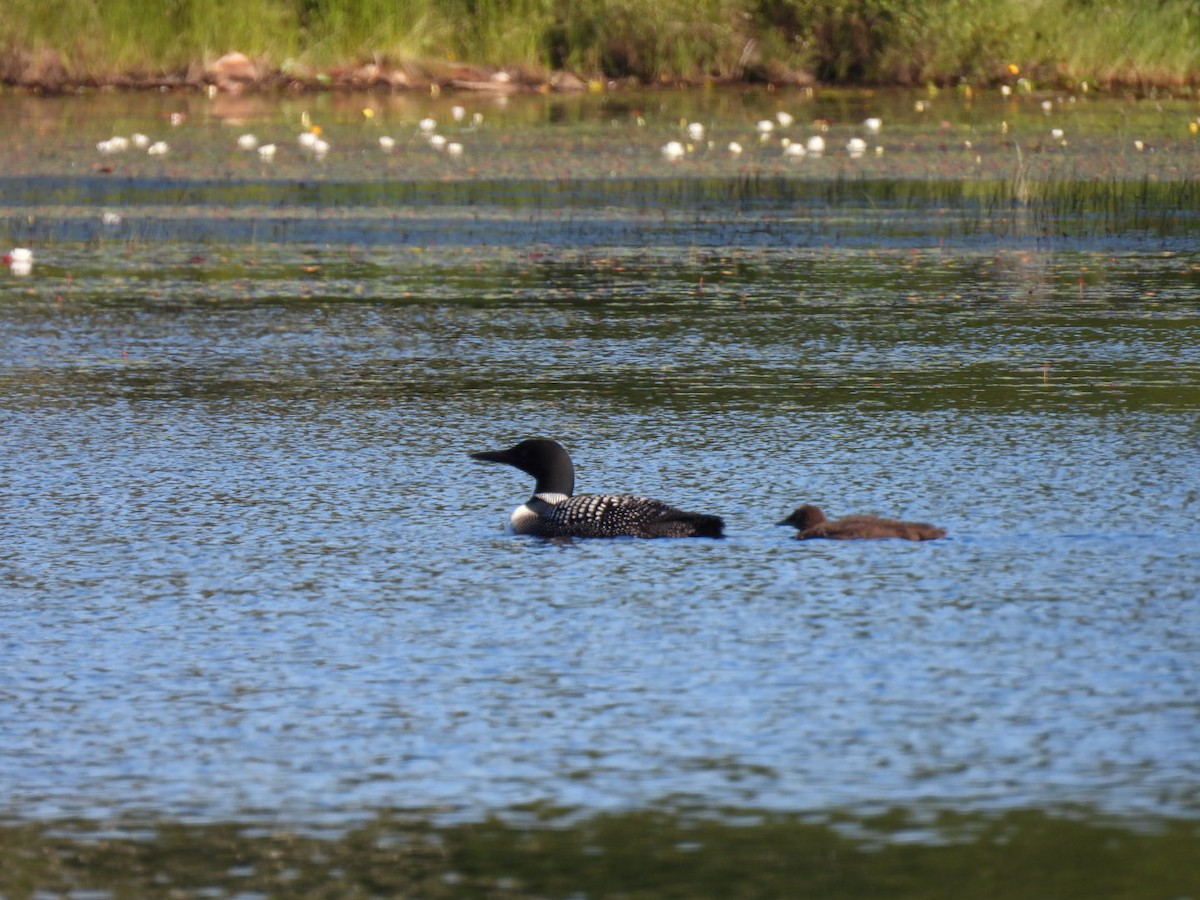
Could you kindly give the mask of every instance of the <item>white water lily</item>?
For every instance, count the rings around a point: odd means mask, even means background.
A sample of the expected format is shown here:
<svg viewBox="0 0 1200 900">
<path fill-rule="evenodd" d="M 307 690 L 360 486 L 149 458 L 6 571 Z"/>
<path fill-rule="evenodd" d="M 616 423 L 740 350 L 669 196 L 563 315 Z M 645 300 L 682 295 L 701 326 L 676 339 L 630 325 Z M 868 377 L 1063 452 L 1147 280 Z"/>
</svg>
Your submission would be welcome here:
<svg viewBox="0 0 1200 900">
<path fill-rule="evenodd" d="M 743 146 L 739 143 L 735 141 L 729 143 L 727 149 L 730 154 L 736 156 L 740 155 L 743 151 Z"/>
<path fill-rule="evenodd" d="M 794 122 L 794 116 L 785 111 L 778 111 L 776 114 L 776 120 L 781 127 L 784 128 L 790 127 Z"/>
<path fill-rule="evenodd" d="M 266 144 L 258 147 L 258 153 L 261 159 L 268 161 L 274 159 L 277 149 L 275 144 Z"/>
<path fill-rule="evenodd" d="M 437 123 L 435 119 L 431 117 L 426 117 L 418 122 L 418 127 L 420 131 L 426 134 L 433 133 L 437 126 Z"/>
<path fill-rule="evenodd" d="M 237 140 L 237 146 L 241 149 L 246 151 L 255 150 L 258 146 L 258 138 L 253 134 L 247 133 L 239 136 Z"/>
<path fill-rule="evenodd" d="M 773 132 L 776 124 L 770 120 L 765 119 L 757 122 L 756 129 L 761 136 L 765 137 Z"/>
<path fill-rule="evenodd" d="M 379 137 L 378 142 L 381 149 L 385 152 L 389 153 L 393 151 L 396 143 L 395 139 L 390 136 L 384 135 Z"/>
<path fill-rule="evenodd" d="M 446 144 L 445 150 L 448 155 L 452 157 L 458 157 L 462 156 L 464 149 L 463 145 L 458 142 L 450 142 Z"/>
<path fill-rule="evenodd" d="M 109 155 L 126 151 L 130 145 L 130 140 L 122 136 L 114 136 L 106 140 L 99 142 L 96 146 L 98 151 L 105 155 Z"/>
<path fill-rule="evenodd" d="M 868 145 L 864 139 L 857 137 L 852 137 L 847 143 L 846 148 L 851 158 L 861 158 L 865 153 Z"/>
<path fill-rule="evenodd" d="M 691 122 L 686 127 L 686 131 L 690 139 L 697 142 L 703 140 L 705 133 L 705 126 L 699 122 Z"/>
<path fill-rule="evenodd" d="M 134 147 L 141 149 L 146 149 L 150 143 L 150 138 L 146 135 L 142 133 L 135 133 L 131 135 L 130 140 Z"/>
<path fill-rule="evenodd" d="M 819 135 L 815 135 L 810 137 L 807 143 L 807 152 L 816 156 L 823 154 L 826 148 L 826 143 L 823 137 Z"/>
<path fill-rule="evenodd" d="M 447 144 L 447 138 L 439 134 L 431 134 L 428 139 L 431 147 L 436 150 L 441 150 L 445 148 Z"/>
<path fill-rule="evenodd" d="M 682 143 L 678 141 L 668 141 L 661 149 L 662 154 L 668 161 L 675 161 L 681 159 L 685 154 L 685 149 Z"/>
<path fill-rule="evenodd" d="M 807 155 L 807 151 L 804 145 L 798 142 L 789 142 L 782 148 L 785 155 L 796 158 L 801 158 Z"/>
<path fill-rule="evenodd" d="M 147 152 L 149 155 L 158 156 L 166 155 L 169 150 L 169 145 L 164 141 L 158 141 L 153 143 L 147 148 Z"/>
<path fill-rule="evenodd" d="M 466 114 L 466 111 L 464 107 L 458 105 L 451 107 L 451 114 L 453 119 L 457 122 L 463 120 Z"/>
<path fill-rule="evenodd" d="M 28 248 L 15 248 L 3 257 L 12 274 L 18 276 L 26 276 L 31 273 L 33 264 L 33 251 Z"/>
<path fill-rule="evenodd" d="M 874 134 L 880 132 L 882 125 L 882 119 L 877 117 L 870 117 L 864 120 L 863 124 L 867 129 L 870 132 Z"/>
</svg>

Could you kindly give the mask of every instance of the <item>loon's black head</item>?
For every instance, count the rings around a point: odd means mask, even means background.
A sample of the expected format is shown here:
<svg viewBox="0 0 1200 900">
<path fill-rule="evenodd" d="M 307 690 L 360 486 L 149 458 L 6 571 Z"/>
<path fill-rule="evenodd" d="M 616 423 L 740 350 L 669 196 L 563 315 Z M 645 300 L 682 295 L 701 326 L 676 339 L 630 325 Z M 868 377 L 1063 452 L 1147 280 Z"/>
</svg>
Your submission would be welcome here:
<svg viewBox="0 0 1200 900">
<path fill-rule="evenodd" d="M 826 521 L 825 515 L 819 508 L 808 504 L 796 508 L 787 518 L 775 524 L 782 526 L 793 526 L 802 531 Z"/>
<path fill-rule="evenodd" d="M 550 439 L 527 439 L 506 450 L 477 452 L 469 455 L 476 460 L 508 464 L 528 473 L 536 479 L 535 494 L 553 493 L 571 496 L 574 488 L 574 469 L 570 456 L 560 444 Z"/>
</svg>

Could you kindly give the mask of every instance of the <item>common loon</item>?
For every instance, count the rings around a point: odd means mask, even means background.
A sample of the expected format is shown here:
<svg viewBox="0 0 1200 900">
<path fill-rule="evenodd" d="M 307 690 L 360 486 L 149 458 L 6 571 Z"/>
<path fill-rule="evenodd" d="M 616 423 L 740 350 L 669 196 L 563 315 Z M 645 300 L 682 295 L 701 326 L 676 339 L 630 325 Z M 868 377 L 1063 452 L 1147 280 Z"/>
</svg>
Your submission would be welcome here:
<svg viewBox="0 0 1200 900">
<path fill-rule="evenodd" d="M 799 530 L 795 537 L 801 540 L 821 538 L 832 539 L 871 539 L 900 538 L 914 541 L 931 540 L 945 537 L 946 530 L 926 523 L 902 521 L 866 515 L 853 515 L 829 521 L 818 507 L 806 504 L 799 507 L 776 525 L 791 525 Z"/>
<path fill-rule="evenodd" d="M 724 524 L 721 517 L 681 511 L 657 500 L 626 494 L 583 494 L 572 496 L 574 488 L 574 466 L 568 453 L 558 442 L 546 439 L 527 439 L 506 450 L 471 453 L 471 458 L 479 461 L 505 463 L 532 475 L 536 480 L 533 496 L 512 513 L 510 523 L 514 533 L 544 537 L 722 537 Z"/>
</svg>

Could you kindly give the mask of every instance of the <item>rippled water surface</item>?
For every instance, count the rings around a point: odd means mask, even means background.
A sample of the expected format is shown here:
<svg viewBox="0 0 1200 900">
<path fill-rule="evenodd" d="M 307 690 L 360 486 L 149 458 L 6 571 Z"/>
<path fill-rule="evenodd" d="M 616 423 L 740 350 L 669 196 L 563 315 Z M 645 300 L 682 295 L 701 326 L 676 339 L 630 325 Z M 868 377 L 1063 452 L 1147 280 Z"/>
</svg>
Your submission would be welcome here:
<svg viewBox="0 0 1200 900">
<path fill-rule="evenodd" d="M 445 829 L 536 814 L 558 825 L 686 814 L 704 822 L 795 821 L 934 846 L 955 833 L 944 816 L 1022 824 L 1031 815 L 1120 828 L 1123 841 L 1173 828 L 1193 841 L 1200 816 L 1200 528 L 1200 273 L 1188 104 L 1032 98 L 971 103 L 948 95 L 916 114 L 910 96 L 807 98 L 767 93 L 466 101 L 460 159 L 430 149 L 415 122 L 464 100 L 111 98 L 0 98 L 14 140 L 0 184 L 0 239 L 35 249 L 31 275 L 0 274 L 0 640 L 0 811 L 13 828 L 82 821 L 88 834 L 128 822 L 341 833 L 398 812 Z M 632 490 L 726 517 L 726 540 L 546 542 L 508 536 L 502 524 L 533 487 L 526 475 L 466 458 L 534 434 L 559 438 L 574 454 L 579 490 Z M 934 521 L 950 531 L 943 542 L 798 542 L 774 523 L 798 503 Z M 755 121 L 789 107 L 797 141 L 828 124 L 829 153 L 795 162 L 755 136 Z M 137 130 L 172 143 L 166 157 L 97 154 L 95 141 Z M 1184 858 L 1162 849 L 1166 861 L 1133 880 L 1146 889 L 1197 890 Z M 668 165 L 659 145 L 681 137 L 680 120 L 703 120 L 715 141 Z M 851 161 L 840 146 L 881 105 L 889 117 L 865 159 Z M 309 159 L 294 144 L 305 112 L 332 144 L 325 160 Z M 248 130 L 280 143 L 273 165 L 233 146 Z M 524 878 L 548 896 L 619 889 Z M 459 872 L 404 889 L 428 896 L 465 885 Z M 695 839 L 711 855 L 738 844 L 728 835 Z M 598 824 L 581 842 L 615 851 Z M 390 155 L 376 146 L 381 131 L 404 138 Z M 876 896 L 886 880 L 841 889 Z"/>
</svg>

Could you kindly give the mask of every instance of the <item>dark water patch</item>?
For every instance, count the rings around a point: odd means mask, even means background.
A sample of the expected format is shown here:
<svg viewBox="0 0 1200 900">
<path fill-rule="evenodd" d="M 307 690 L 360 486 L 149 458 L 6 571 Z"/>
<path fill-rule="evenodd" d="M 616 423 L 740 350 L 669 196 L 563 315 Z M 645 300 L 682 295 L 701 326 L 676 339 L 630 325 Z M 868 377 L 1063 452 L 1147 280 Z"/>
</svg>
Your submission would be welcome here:
<svg viewBox="0 0 1200 900">
<path fill-rule="evenodd" d="M 1195 233 L 1199 204 L 1195 182 L 1115 181 L 1022 182 L 856 178 L 816 179 L 774 176 L 730 178 L 546 179 L 387 183 L 264 181 L 241 183 L 171 179 L 8 179 L 0 182 L 0 222 L 17 241 L 309 243 L 320 240 L 346 244 L 498 246 L 626 244 L 726 246 L 857 246 L 873 240 L 896 247 L 916 237 L 955 246 L 1001 241 L 1022 245 L 1083 247 L 1102 239 L 1109 245 L 1154 240 L 1166 248 Z"/>
<path fill-rule="evenodd" d="M 317 181 L 265 179 L 119 178 L 108 176 L 39 176 L 0 179 L 0 200 L 7 206 L 209 206 L 233 211 L 243 207 L 458 207 L 493 206 L 540 210 L 602 207 L 628 208 L 641 211 L 671 209 L 769 211 L 798 205 L 903 209 L 974 207 L 990 210 L 1006 205 L 1045 204 L 1047 214 L 1096 212 L 1116 214 L 1125 209 L 1194 213 L 1199 186 L 1190 180 L 1056 178 L 1046 181 L 887 178 L 839 174 L 833 177 L 752 173 L 733 177 L 664 176 L 588 178 L 477 178 L 454 182 L 405 179 L 378 183 L 370 181 Z"/>
<path fill-rule="evenodd" d="M 364 297 L 354 304 L 317 295 L 295 301 L 213 300 L 185 295 L 157 302 L 130 298 L 106 309 L 89 304 L 11 309 L 9 357 L 0 369 L 10 402 L 42 403 L 57 397 L 191 398 L 232 396 L 374 402 L 436 397 L 448 391 L 486 401 L 575 403 L 585 399 L 633 409 L 668 406 L 755 410 L 764 404 L 790 410 L 879 409 L 1064 410 L 1090 415 L 1129 409 L 1187 410 L 1200 400 L 1200 360 L 1195 352 L 1195 311 L 1117 304 L 1064 311 L 1055 305 L 1003 302 L 871 300 L 865 289 L 846 300 L 815 297 L 765 301 L 761 284 L 746 301 L 709 300 L 702 289 L 685 298 L 628 298 L 619 287 L 586 293 L 552 286 L 576 279 L 571 268 L 543 274 L 551 282 L 528 296 L 443 308 L 421 289 L 422 299 L 382 304 Z M 229 340 L 231 327 L 244 333 L 238 341 Z"/>
<path fill-rule="evenodd" d="M 76 820 L 0 827 L 0 889 L 13 898 L 60 892 L 149 897 L 207 894 L 230 896 L 546 897 L 589 896 L 747 898 L 791 896 L 801 884 L 806 897 L 1025 897 L 1050 894 L 1062 898 L 1190 896 L 1200 889 L 1194 824 L 1169 820 L 1148 825 L 1096 822 L 1036 811 L 1017 811 L 998 816 L 946 814 L 915 817 L 900 809 L 865 817 L 835 815 L 829 824 L 754 810 L 729 810 L 720 820 L 662 811 L 571 816 L 547 809 L 532 809 L 523 824 L 499 820 L 434 827 L 421 814 L 381 813 L 334 836 L 265 823 L 192 824 L 151 819 L 141 822 Z"/>
</svg>

